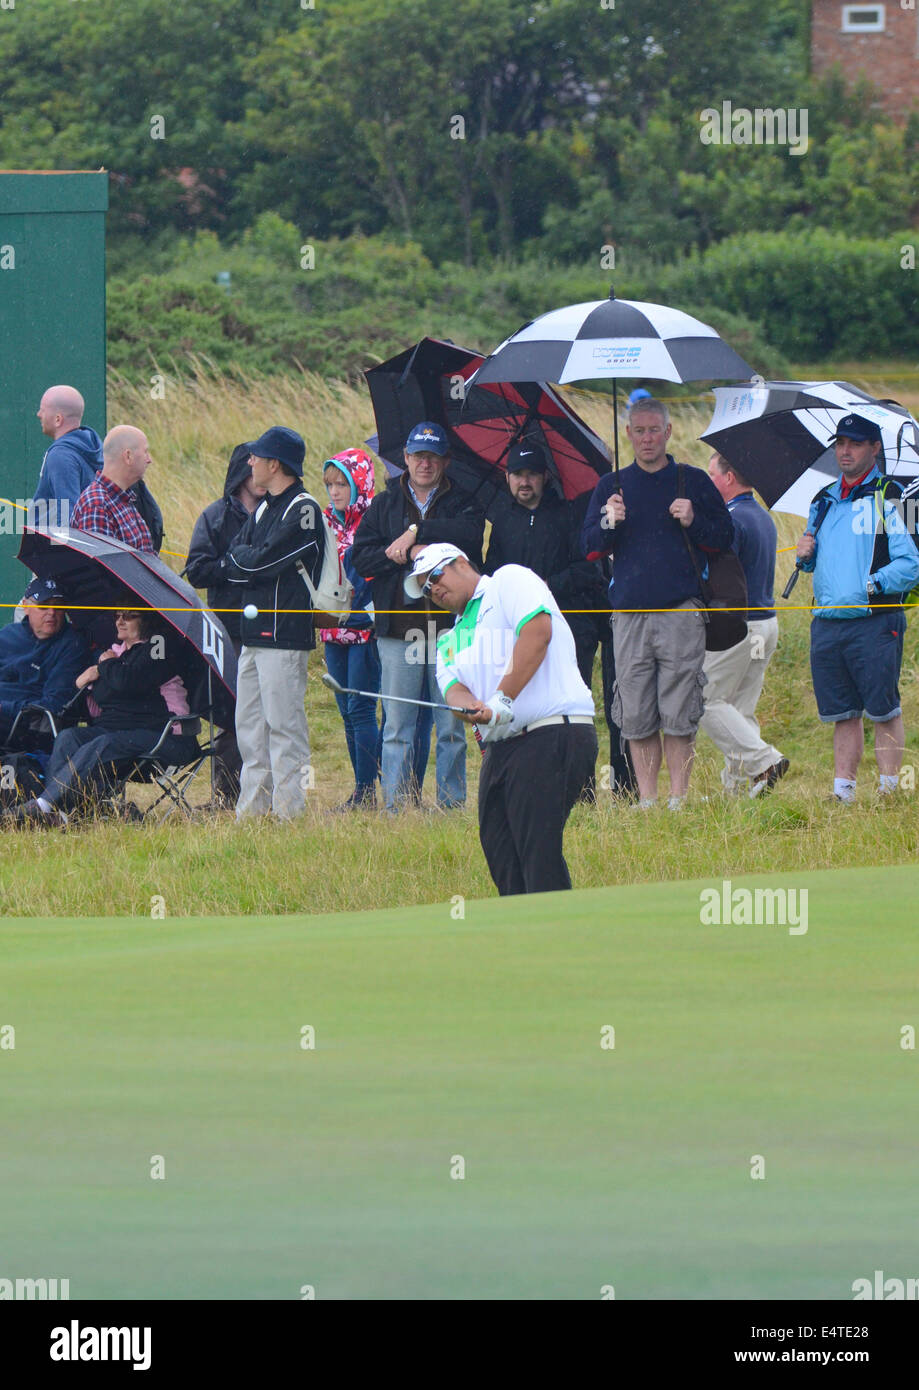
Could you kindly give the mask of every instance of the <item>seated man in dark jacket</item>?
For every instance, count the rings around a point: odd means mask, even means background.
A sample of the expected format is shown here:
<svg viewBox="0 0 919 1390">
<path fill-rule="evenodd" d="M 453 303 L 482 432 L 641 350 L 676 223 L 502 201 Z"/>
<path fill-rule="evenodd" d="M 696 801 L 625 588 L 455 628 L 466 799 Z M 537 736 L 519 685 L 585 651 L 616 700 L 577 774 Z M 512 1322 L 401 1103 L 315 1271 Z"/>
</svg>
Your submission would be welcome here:
<svg viewBox="0 0 919 1390">
<path fill-rule="evenodd" d="M 249 464 L 250 446 L 244 442 L 235 447 L 230 458 L 222 497 L 207 506 L 197 519 L 193 532 L 184 575 L 196 589 L 206 589 L 208 606 L 218 613 L 230 637 L 238 658 L 241 649 L 239 604 L 240 586 L 228 582 L 225 560 L 233 543 L 265 494 L 265 489 L 254 485 Z M 241 761 L 234 728 L 221 731 L 216 739 L 215 780 L 217 795 L 224 805 L 235 807 L 239 794 Z"/>
<path fill-rule="evenodd" d="M 51 606 L 63 598 L 56 581 L 36 578 L 28 587 L 23 600 L 27 615 L 20 621 L 10 623 L 0 631 L 0 744 L 5 743 L 18 713 L 24 706 L 39 705 L 57 714 L 74 695 L 76 677 L 86 666 L 91 651 L 87 639 L 68 624 L 63 607 Z"/>
<path fill-rule="evenodd" d="M 160 688 L 178 673 L 175 645 L 153 629 L 150 615 L 136 611 L 116 613 L 117 636 L 125 648 L 119 655 L 111 649 L 101 654 L 97 664 L 86 668 L 75 680 L 76 689 L 89 688 L 101 712 L 93 724 L 63 730 L 56 738 L 48 765 L 44 790 L 40 797 L 26 802 L 13 813 L 13 823 L 52 826 L 64 823 L 63 812 L 94 800 L 109 786 L 112 766 L 153 750 L 171 713 Z M 160 749 L 166 761 L 182 766 L 194 757 L 198 742 L 194 736 L 181 733 L 177 724 Z"/>
<path fill-rule="evenodd" d="M 385 719 L 382 754 L 382 784 L 386 810 L 392 813 L 412 795 L 416 707 L 388 700 L 387 696 L 420 700 L 427 675 L 429 690 L 436 692 L 436 638 L 439 631 L 453 626 L 454 615 L 438 610 L 429 598 L 407 601 L 402 587 L 419 545 L 442 541 L 454 544 L 480 568 L 485 516 L 474 497 L 451 482 L 449 475 L 449 448 L 446 433 L 437 423 L 423 422 L 411 430 L 404 451 L 406 472 L 388 481 L 385 491 L 376 495 L 356 530 L 351 557 L 356 571 L 372 583 Z M 442 811 L 464 804 L 466 791 L 465 764 L 466 740 L 462 725 L 448 710 L 435 710 L 437 804 Z"/>
</svg>

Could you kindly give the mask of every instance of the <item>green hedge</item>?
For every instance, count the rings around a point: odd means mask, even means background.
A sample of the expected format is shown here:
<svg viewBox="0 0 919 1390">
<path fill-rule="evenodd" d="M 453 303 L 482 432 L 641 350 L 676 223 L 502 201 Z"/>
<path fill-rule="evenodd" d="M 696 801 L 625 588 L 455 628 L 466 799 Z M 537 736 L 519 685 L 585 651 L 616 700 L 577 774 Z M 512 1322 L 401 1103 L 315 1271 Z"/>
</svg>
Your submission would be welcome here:
<svg viewBox="0 0 919 1390">
<path fill-rule="evenodd" d="M 785 375 L 788 358 L 815 361 L 830 357 L 898 357 L 916 353 L 919 272 L 900 269 L 901 249 L 911 234 L 884 241 L 853 241 L 821 231 L 804 237 L 781 232 L 735 237 L 672 265 L 634 264 L 620 273 L 592 265 L 564 266 L 540 258 L 470 269 L 454 263 L 435 268 L 416 244 L 359 237 L 313 245 L 311 269 L 302 267 L 303 247 L 295 227 L 268 213 L 237 244 L 227 247 L 211 232 L 164 247 L 148 264 L 134 259 L 111 278 L 109 293 L 109 359 L 113 366 L 127 373 L 144 372 L 153 358 L 179 368 L 188 352 L 208 356 L 221 370 L 276 371 L 296 363 L 329 376 L 352 377 L 427 333 L 487 351 L 524 323 L 555 306 L 605 297 L 612 280 L 620 297 L 673 304 L 711 323 L 749 363 L 766 376 Z M 229 291 L 215 284 L 220 271 L 230 272 Z"/>
<path fill-rule="evenodd" d="M 852 239 L 823 230 L 806 233 L 765 233 L 732 237 L 661 272 L 660 286 L 670 302 L 679 303 L 685 299 L 740 313 L 761 324 L 768 342 L 796 359 L 907 357 L 919 355 L 919 271 L 901 268 L 903 245 L 919 246 L 919 232 L 914 231 L 881 240 Z"/>
</svg>

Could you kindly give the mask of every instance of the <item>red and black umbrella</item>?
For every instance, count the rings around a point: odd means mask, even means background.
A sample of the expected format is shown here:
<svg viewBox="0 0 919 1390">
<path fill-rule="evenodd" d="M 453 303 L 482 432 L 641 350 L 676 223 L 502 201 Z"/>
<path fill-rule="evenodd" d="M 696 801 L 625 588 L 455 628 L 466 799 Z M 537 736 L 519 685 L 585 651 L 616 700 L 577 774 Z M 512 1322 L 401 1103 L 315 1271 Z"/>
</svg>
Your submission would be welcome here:
<svg viewBox="0 0 919 1390">
<path fill-rule="evenodd" d="M 539 442 L 549 455 L 560 494 L 569 500 L 593 489 L 599 478 L 611 471 L 611 458 L 603 442 L 548 384 L 540 382 L 495 382 L 467 385 L 485 359 L 482 354 L 431 337 L 366 372 L 378 432 L 377 441 L 368 441 L 393 472 L 404 471 L 403 446 L 413 426 L 428 419 L 445 427 L 451 447 L 450 475 L 460 486 L 477 495 L 488 516 L 495 501 L 502 505 L 505 499 L 504 460 L 511 445 L 522 438 Z"/>
<path fill-rule="evenodd" d="M 75 627 L 92 630 L 103 641 L 115 640 L 112 608 L 151 608 L 181 637 L 188 695 L 202 714 L 209 705 L 215 722 L 223 727 L 232 724 L 236 690 L 237 663 L 234 647 L 220 619 L 202 604 L 196 592 L 153 553 L 140 552 L 110 537 L 68 528 L 40 527 L 25 529 L 18 557 L 38 577 L 55 579 L 60 584 L 64 604 Z"/>
</svg>

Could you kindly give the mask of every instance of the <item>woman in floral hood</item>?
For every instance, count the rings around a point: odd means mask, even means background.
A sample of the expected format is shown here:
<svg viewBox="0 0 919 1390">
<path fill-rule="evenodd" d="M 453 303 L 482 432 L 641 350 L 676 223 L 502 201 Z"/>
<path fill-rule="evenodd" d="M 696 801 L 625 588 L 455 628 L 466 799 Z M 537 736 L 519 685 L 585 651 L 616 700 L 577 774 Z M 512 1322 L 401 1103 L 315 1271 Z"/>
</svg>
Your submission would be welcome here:
<svg viewBox="0 0 919 1390">
<path fill-rule="evenodd" d="M 335 532 L 342 565 L 354 585 L 353 612 L 342 627 L 320 629 L 319 636 L 324 643 L 326 665 L 330 674 L 343 687 L 373 691 L 380 689 L 380 664 L 372 617 L 363 606 L 370 603 L 371 585 L 355 573 L 349 562 L 354 534 L 374 495 L 374 467 L 372 458 L 361 448 L 346 449 L 323 463 L 323 478 L 331 501 L 325 512 Z M 339 810 L 375 807 L 379 734 L 375 699 L 353 695 L 335 696 L 344 723 L 348 750 L 355 776 L 355 789 Z"/>
</svg>

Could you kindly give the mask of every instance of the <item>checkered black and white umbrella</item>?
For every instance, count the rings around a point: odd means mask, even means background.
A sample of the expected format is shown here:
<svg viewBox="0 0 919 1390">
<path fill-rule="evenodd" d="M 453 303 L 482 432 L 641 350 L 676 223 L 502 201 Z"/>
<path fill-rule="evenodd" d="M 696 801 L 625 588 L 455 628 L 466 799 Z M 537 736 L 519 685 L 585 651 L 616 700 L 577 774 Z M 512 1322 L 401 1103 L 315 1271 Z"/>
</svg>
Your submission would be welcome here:
<svg viewBox="0 0 919 1390">
<path fill-rule="evenodd" d="M 906 480 L 919 476 L 919 424 L 906 408 L 891 400 L 880 401 L 845 381 L 774 381 L 739 387 L 716 388 L 714 416 L 702 436 L 757 490 L 771 509 L 806 517 L 815 493 L 841 476 L 832 441 L 840 419 L 854 412 L 879 425 L 883 452 L 878 461 L 885 474 Z"/>
<path fill-rule="evenodd" d="M 474 378 L 478 384 L 497 381 L 542 380 L 561 384 L 592 379 L 619 378 L 647 378 L 678 382 L 705 380 L 750 380 L 754 370 L 707 325 L 680 310 L 649 302 L 610 299 L 574 304 L 543 314 L 508 338 L 487 359 Z"/>
<path fill-rule="evenodd" d="M 754 370 L 709 326 L 682 311 L 654 303 L 616 299 L 612 290 L 608 299 L 570 305 L 541 315 L 508 338 L 488 357 L 469 384 L 482 385 L 492 382 L 541 381 L 561 384 L 594 379 L 613 379 L 615 467 L 618 472 L 618 379 L 657 379 L 675 382 L 749 380 Z"/>
</svg>

